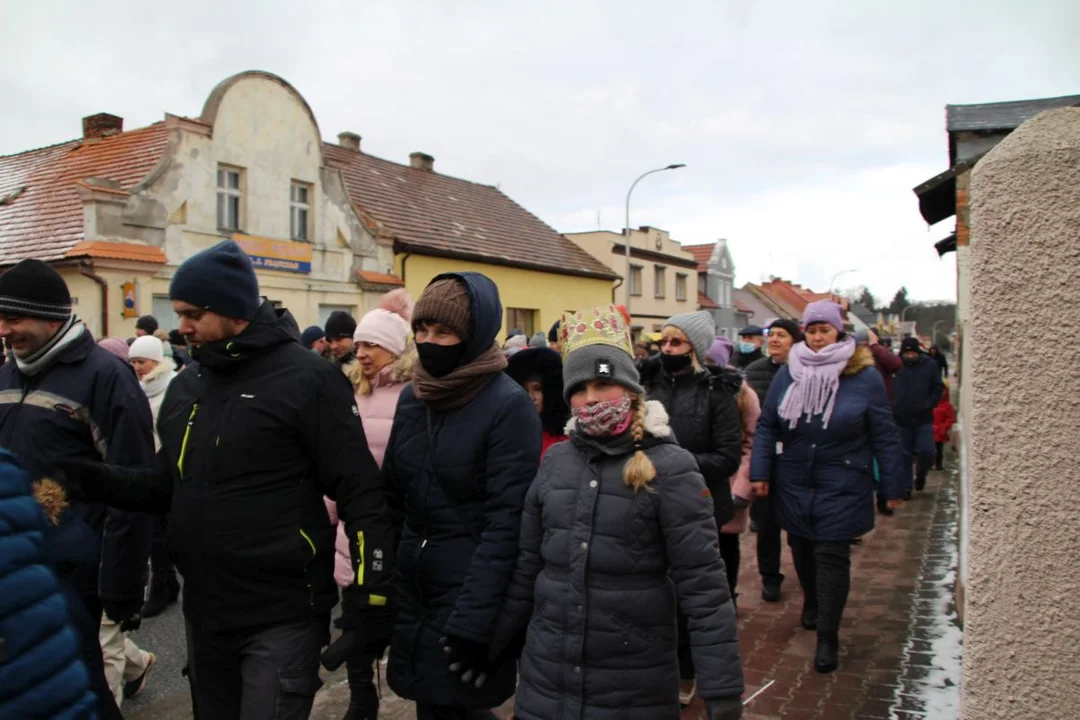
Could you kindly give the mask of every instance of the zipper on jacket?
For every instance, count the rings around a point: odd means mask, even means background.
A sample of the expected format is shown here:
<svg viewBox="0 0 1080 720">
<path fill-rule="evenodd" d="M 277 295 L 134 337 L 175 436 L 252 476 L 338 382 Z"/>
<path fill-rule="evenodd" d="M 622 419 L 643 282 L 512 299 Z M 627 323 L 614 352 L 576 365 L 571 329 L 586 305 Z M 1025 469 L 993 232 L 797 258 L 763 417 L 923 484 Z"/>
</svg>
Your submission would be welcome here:
<svg viewBox="0 0 1080 720">
<path fill-rule="evenodd" d="M 358 586 L 362 586 L 364 583 L 364 569 L 365 571 L 364 548 L 365 544 L 364 531 L 360 530 L 357 533 L 358 555 L 358 564 L 356 572 L 356 582 Z"/>
<path fill-rule="evenodd" d="M 192 410 L 189 416 L 183 437 L 179 455 L 177 463 L 177 467 L 181 477 L 183 476 L 183 466 L 190 435 L 199 407 L 199 403 L 194 403 Z"/>
<path fill-rule="evenodd" d="M 305 532 L 303 528 L 299 528 L 299 532 L 303 539 L 306 541 L 310 548 L 312 553 L 313 559 L 317 554 L 316 548 L 312 540 L 309 535 Z"/>
</svg>

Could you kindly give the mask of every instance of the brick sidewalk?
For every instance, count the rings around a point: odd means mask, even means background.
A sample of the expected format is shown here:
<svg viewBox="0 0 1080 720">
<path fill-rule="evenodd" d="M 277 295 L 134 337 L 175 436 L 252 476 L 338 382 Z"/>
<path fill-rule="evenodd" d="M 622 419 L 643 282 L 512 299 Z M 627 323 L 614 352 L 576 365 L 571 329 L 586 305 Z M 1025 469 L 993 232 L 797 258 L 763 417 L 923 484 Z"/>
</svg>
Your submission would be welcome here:
<svg viewBox="0 0 1080 720">
<path fill-rule="evenodd" d="M 811 670 L 816 637 L 799 626 L 802 598 L 786 544 L 784 552 L 784 600 L 774 604 L 761 602 L 753 534 L 743 535 L 739 596 L 740 637 L 748 697 L 770 679 L 776 682 L 748 706 L 746 720 L 861 720 L 953 717 L 941 708 L 953 708 L 954 679 L 949 668 L 934 668 L 933 640 L 950 631 L 939 596 L 952 590 L 947 586 L 950 559 L 954 561 L 956 504 L 955 479 L 945 473 L 932 473 L 926 490 L 901 508 L 893 518 L 878 517 L 877 527 L 852 554 L 852 589 L 842 625 L 840 667 L 834 674 L 820 675 Z M 341 672 L 327 680 L 327 687 L 320 693 L 312 718 L 337 718 L 344 715 L 348 692 Z M 412 705 L 386 692 L 380 716 L 383 720 L 413 720 Z M 705 717 L 700 699 L 682 714 L 685 719 Z M 938 692 L 934 705 L 928 705 L 926 690 Z M 503 708 L 499 717 L 510 718 L 509 709 Z"/>
</svg>

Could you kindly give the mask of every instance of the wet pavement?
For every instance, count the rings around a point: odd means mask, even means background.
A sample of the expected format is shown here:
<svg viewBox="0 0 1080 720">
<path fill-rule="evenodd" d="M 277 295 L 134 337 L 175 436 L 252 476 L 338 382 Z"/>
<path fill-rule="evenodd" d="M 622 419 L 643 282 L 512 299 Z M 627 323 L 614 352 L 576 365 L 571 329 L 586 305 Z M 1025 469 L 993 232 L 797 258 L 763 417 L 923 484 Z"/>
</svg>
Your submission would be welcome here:
<svg viewBox="0 0 1080 720">
<path fill-rule="evenodd" d="M 786 545 L 783 558 L 784 596 L 780 603 L 762 602 L 752 534 L 743 535 L 739 598 L 740 634 L 748 697 L 770 681 L 774 682 L 747 706 L 746 720 L 910 720 L 921 719 L 946 720 L 957 716 L 961 642 L 953 600 L 957 553 L 957 479 L 952 472 L 934 472 L 925 488 L 891 518 L 877 517 L 877 528 L 852 550 L 852 590 L 842 625 L 840 667 L 833 675 L 819 675 L 811 669 L 816 637 L 799 626 L 802 598 Z M 144 694 L 124 705 L 126 717 L 138 719 L 171 720 L 191 717 L 186 685 L 179 680 L 183 642 L 179 612 L 174 606 L 165 616 L 148 621 L 138 640 L 148 649 L 159 652 L 157 642 L 173 645 Z M 342 718 L 348 703 L 348 690 L 343 671 L 323 676 L 326 683 L 317 698 L 312 718 Z M 383 681 L 384 699 L 380 714 L 381 720 L 413 720 L 413 704 L 393 696 Z M 705 717 L 700 699 L 683 712 L 684 719 Z M 510 704 L 498 711 L 499 718 L 511 718 Z"/>
</svg>

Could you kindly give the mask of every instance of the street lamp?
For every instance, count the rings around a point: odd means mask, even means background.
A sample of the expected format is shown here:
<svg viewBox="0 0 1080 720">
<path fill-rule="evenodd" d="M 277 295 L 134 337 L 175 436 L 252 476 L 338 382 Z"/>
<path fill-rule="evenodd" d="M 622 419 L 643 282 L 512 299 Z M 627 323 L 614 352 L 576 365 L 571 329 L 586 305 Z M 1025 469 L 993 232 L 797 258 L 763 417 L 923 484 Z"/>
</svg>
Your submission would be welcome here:
<svg viewBox="0 0 1080 720">
<path fill-rule="evenodd" d="M 841 276 L 845 274 L 856 272 L 859 270 L 857 269 L 849 269 L 840 271 L 835 274 L 830 281 L 828 288 L 829 293 L 833 293 L 833 288 L 837 279 Z"/>
<path fill-rule="evenodd" d="M 630 314 L 631 292 L 630 293 L 631 270 L 631 240 L 630 217 L 630 202 L 632 193 L 637 184 L 646 177 L 652 174 L 669 170 L 673 170 L 685 167 L 685 164 L 672 164 L 667 166 L 649 171 L 644 173 L 636 179 L 630 187 L 626 197 L 625 214 L 625 278 L 624 283 L 626 287 L 626 299 L 625 306 L 628 314 Z"/>
<path fill-rule="evenodd" d="M 944 323 L 943 319 L 935 322 L 933 327 L 931 341 L 931 346 L 935 346 L 936 344 L 937 330 L 940 325 Z"/>
<path fill-rule="evenodd" d="M 900 320 L 900 326 L 899 330 L 902 336 L 903 332 L 903 324 L 905 320 L 907 312 L 915 307 L 914 305 L 909 305 L 904 307 L 901 313 Z"/>
</svg>

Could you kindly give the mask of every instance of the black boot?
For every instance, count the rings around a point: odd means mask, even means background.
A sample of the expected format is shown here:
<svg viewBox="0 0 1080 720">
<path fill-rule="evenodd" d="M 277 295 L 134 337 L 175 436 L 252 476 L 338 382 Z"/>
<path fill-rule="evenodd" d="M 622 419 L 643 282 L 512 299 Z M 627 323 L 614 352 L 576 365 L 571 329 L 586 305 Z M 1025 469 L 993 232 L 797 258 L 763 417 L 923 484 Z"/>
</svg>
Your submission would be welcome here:
<svg viewBox="0 0 1080 720">
<path fill-rule="evenodd" d="M 821 673 L 830 673 L 837 669 L 838 663 L 838 653 L 839 649 L 838 636 L 835 634 L 819 634 L 817 640 L 817 644 L 814 661 L 814 667 L 816 672 Z"/>
<path fill-rule="evenodd" d="M 804 605 L 801 616 L 801 624 L 804 629 L 812 631 L 817 630 L 818 620 L 818 609 L 815 605 L 805 604 Z"/>
<path fill-rule="evenodd" d="M 762 599 L 766 602 L 779 602 L 781 599 L 781 582 L 769 579 L 771 580 L 763 580 L 762 593 Z"/>
<path fill-rule="evenodd" d="M 350 703 L 343 720 L 377 720 L 380 701 L 379 695 L 374 685 L 375 677 L 375 661 L 372 657 L 364 655 L 350 657 L 346 662 L 346 668 L 350 693 Z"/>
<path fill-rule="evenodd" d="M 878 495 L 877 502 L 877 508 L 879 513 L 884 516 L 894 516 L 894 511 L 888 508 L 886 499 Z"/>
<path fill-rule="evenodd" d="M 170 605 L 176 602 L 179 596 L 180 586 L 174 571 L 165 576 L 155 573 L 152 577 L 150 591 L 141 613 L 142 617 L 147 618 L 154 617 L 161 614 Z"/>
<path fill-rule="evenodd" d="M 916 491 L 923 491 L 925 487 L 927 478 L 925 474 L 916 477 L 914 485 Z"/>
</svg>

